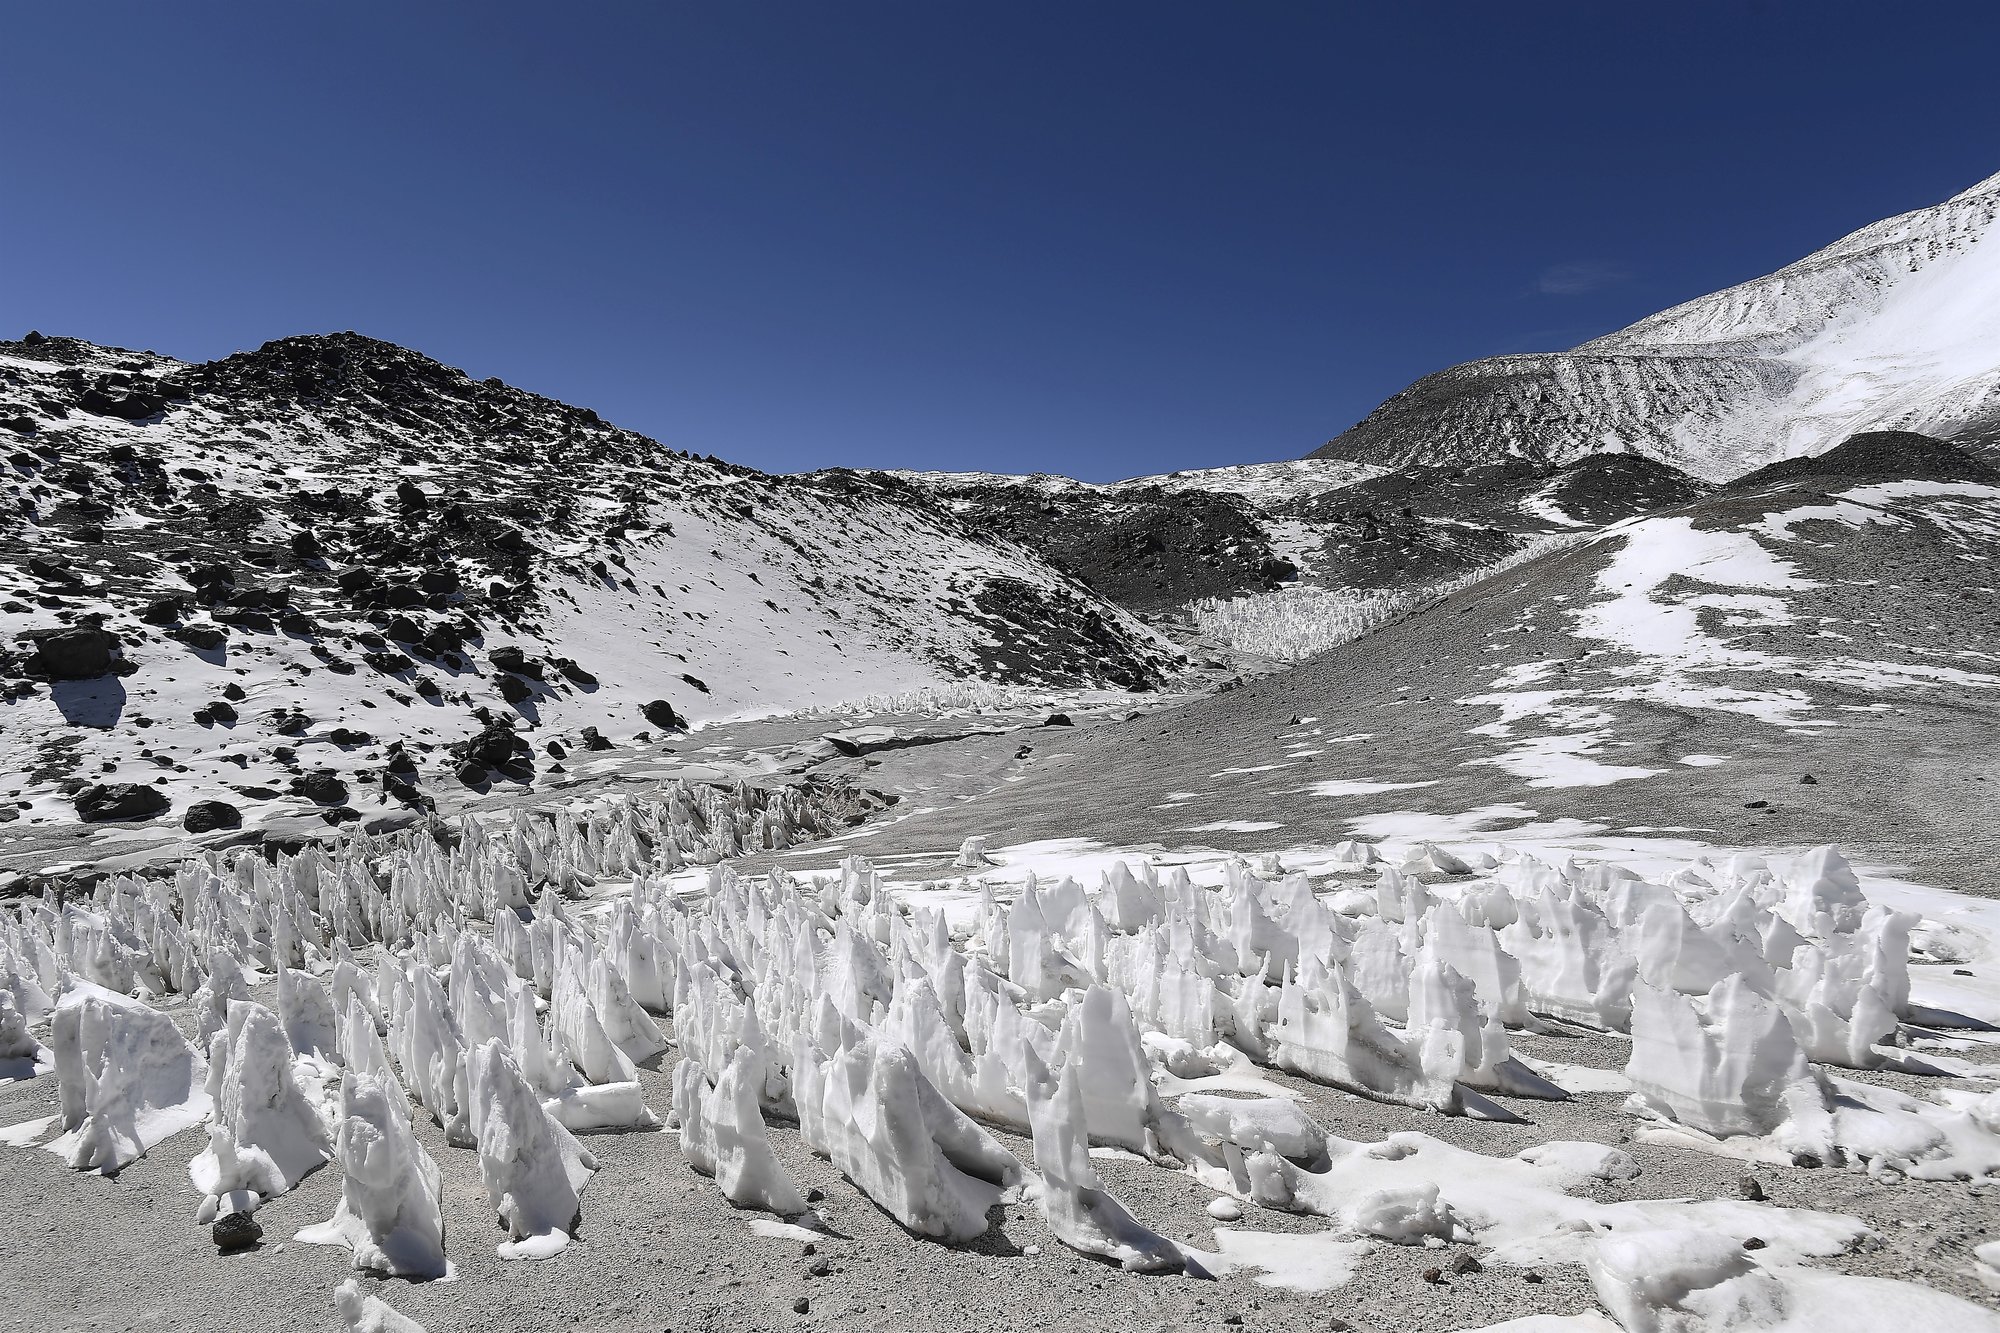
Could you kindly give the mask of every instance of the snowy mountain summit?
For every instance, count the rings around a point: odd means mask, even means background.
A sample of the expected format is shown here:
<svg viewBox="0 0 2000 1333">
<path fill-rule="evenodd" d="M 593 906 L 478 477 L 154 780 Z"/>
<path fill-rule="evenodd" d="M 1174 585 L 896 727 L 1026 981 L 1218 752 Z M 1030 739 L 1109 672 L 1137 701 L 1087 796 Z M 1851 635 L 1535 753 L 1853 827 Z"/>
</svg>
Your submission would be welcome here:
<svg viewBox="0 0 2000 1333">
<path fill-rule="evenodd" d="M 1963 442 L 1988 442 L 2000 432 L 2000 174 L 1940 204 L 1874 223 L 1770 275 L 1682 304 L 1564 353 L 1493 357 L 1423 377 L 1313 455 L 1393 467 L 1422 462 L 1474 465 L 1512 456 L 1563 464 L 1600 450 L 1641 454 L 1711 480 L 1727 480 L 1770 462 L 1820 453 L 1856 433 L 1897 429 Z"/>
</svg>

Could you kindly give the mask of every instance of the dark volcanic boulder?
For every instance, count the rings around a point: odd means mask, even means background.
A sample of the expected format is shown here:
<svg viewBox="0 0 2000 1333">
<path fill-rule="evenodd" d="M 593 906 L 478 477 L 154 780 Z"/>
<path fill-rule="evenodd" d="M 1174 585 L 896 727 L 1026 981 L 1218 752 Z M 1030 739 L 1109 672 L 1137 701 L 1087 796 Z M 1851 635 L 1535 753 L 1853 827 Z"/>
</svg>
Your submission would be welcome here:
<svg viewBox="0 0 2000 1333">
<path fill-rule="evenodd" d="M 73 798 L 80 818 L 86 822 L 114 821 L 147 819 L 166 811 L 170 804 L 166 795 L 156 787 L 135 783 L 87 785 Z"/>
<path fill-rule="evenodd" d="M 190 833 L 203 833 L 220 829 L 233 829 L 242 826 L 242 817 L 238 808 L 228 802 L 217 800 L 194 802 L 183 815 L 183 828 Z"/>
<path fill-rule="evenodd" d="M 289 784 L 290 790 L 295 794 L 303 796 L 321 805 L 335 806 L 345 804 L 349 795 L 348 786 L 334 773 L 324 769 L 293 777 Z"/>
<path fill-rule="evenodd" d="M 31 556 L 25 565 L 29 573 L 42 582 L 63 585 L 75 585 L 83 582 L 82 577 L 61 559 L 41 556 Z"/>
<path fill-rule="evenodd" d="M 118 642 L 117 637 L 96 625 L 80 625 L 64 629 L 31 633 L 40 670 L 53 680 L 86 680 L 104 676 L 112 670 Z"/>
<path fill-rule="evenodd" d="M 499 677 L 498 688 L 504 700 L 510 704 L 519 704 L 530 699 L 534 692 L 531 686 L 515 675 L 504 674 Z"/>
<path fill-rule="evenodd" d="M 232 1212 L 217 1219 L 211 1226 L 211 1239 L 220 1253 L 227 1254 L 238 1252 L 257 1245 L 263 1234 L 263 1228 L 250 1213 Z"/>
<path fill-rule="evenodd" d="M 527 742 L 503 722 L 495 721 L 472 736 L 451 746 L 449 751 L 456 757 L 475 764 L 484 769 L 501 768 L 514 764 L 531 763 L 532 757 Z"/>
<path fill-rule="evenodd" d="M 182 626 L 170 632 L 170 637 L 199 650 L 213 650 L 223 647 L 227 640 L 226 629 L 214 624 L 195 623 Z"/>
<path fill-rule="evenodd" d="M 488 661 L 499 670 L 541 679 L 543 671 L 541 662 L 529 658 L 523 649 L 516 645 L 502 645 L 488 653 Z"/>
<path fill-rule="evenodd" d="M 656 699 L 642 706 L 641 711 L 646 720 L 655 726 L 669 730 L 686 730 L 686 725 L 668 701 Z"/>
<path fill-rule="evenodd" d="M 579 732 L 580 741 L 587 751 L 604 751 L 614 748 L 613 742 L 602 736 L 597 728 L 593 726 L 585 726 Z"/>
</svg>

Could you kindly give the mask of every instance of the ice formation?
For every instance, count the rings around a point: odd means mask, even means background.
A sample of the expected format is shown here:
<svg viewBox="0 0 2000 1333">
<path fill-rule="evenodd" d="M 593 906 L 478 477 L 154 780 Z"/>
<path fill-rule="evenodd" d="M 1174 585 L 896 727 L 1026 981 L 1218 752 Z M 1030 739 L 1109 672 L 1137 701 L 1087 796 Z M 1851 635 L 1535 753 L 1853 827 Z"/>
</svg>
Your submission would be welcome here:
<svg viewBox="0 0 2000 1333">
<path fill-rule="evenodd" d="M 1178 1246 L 1137 1222 L 1119 1201 L 1105 1190 L 1090 1162 L 1080 1062 L 1070 1057 L 1052 1075 L 1029 1050 L 1024 1055 L 1029 1064 L 1027 1096 L 1033 1128 L 1033 1158 L 1042 1178 L 1036 1194 L 1053 1232 L 1065 1244 L 1084 1253 L 1102 1256 L 1130 1271 L 1176 1271 L 1185 1265 Z"/>
<path fill-rule="evenodd" d="M 958 1244 L 980 1236 L 993 1203 L 1025 1190 L 1064 1244 L 1138 1270 L 1177 1268 L 1185 1253 L 1131 1217 L 1095 1173 L 1091 1145 L 1142 1155 L 1218 1193 L 1218 1219 L 1251 1203 L 1329 1218 L 1342 1246 L 1480 1241 L 1504 1261 L 1581 1263 L 1601 1230 L 1593 1275 L 1606 1302 L 1700 1301 L 1740 1280 L 1687 1249 L 1640 1262 L 1618 1246 L 1662 1227 L 1717 1222 L 1713 1200 L 1621 1212 L 1565 1192 L 1637 1168 L 1617 1149 L 1553 1143 L 1494 1160 L 1408 1134 L 1365 1145 L 1330 1136 L 1257 1073 L 1266 1064 L 1375 1100 L 1452 1114 L 1496 1114 L 1488 1098 L 1562 1094 L 1512 1055 L 1516 1029 L 1629 1031 L 1636 1134 L 1772 1162 L 1809 1155 L 1922 1178 L 2000 1170 L 2000 1102 L 1969 1084 L 1917 1095 L 1828 1077 L 1824 1065 L 1936 1074 L 1953 1067 L 1911 1023 L 1911 940 L 1941 948 L 1937 926 L 1867 899 L 1838 853 L 1706 861 L 1664 878 L 1511 852 L 1499 858 L 1435 844 L 1184 865 L 1106 860 L 1093 889 L 1026 856 L 988 854 L 945 893 L 890 887 L 859 857 L 815 878 L 686 867 L 762 836 L 743 802 L 683 794 L 603 803 L 582 816 L 461 821 L 453 847 L 426 833 L 265 857 L 202 852 L 164 883 L 111 875 L 79 902 L 29 901 L 0 914 L 0 1053 L 27 1059 L 45 1023 L 63 1086 L 65 1156 L 110 1170 L 214 1106 L 210 1148 L 195 1164 L 207 1209 L 249 1208 L 313 1166 L 315 1103 L 336 1087 L 333 1151 L 345 1174 L 339 1213 L 306 1236 L 352 1247 L 357 1265 L 415 1277 L 445 1272 L 439 1175 L 409 1126 L 413 1098 L 456 1150 L 474 1151 L 510 1257 L 559 1251 L 575 1227 L 591 1159 L 572 1133 L 650 1125 L 639 1070 L 674 1049 L 673 1111 L 682 1153 L 736 1204 L 792 1216 L 806 1206 L 772 1148 L 767 1124 L 787 1124 L 902 1226 Z M 189 997 L 189 1021 L 212 1038 L 210 1067 L 152 1006 L 105 987 Z M 985 1125 L 1032 1136 L 1031 1173 Z M 247 1000 L 263 984 L 276 989 L 275 1012 Z"/>
<path fill-rule="evenodd" d="M 393 1309 L 379 1298 L 362 1292 L 357 1281 L 350 1277 L 336 1287 L 335 1298 L 336 1308 L 347 1333 L 425 1333 L 423 1326 Z"/>
<path fill-rule="evenodd" d="M 166 1137 L 198 1124 L 209 1113 L 210 1097 L 205 1088 L 206 1062 L 166 1016 L 142 1002 L 81 985 L 63 998 L 53 1014 L 50 1042 L 60 1087 L 60 1136 L 47 1146 L 75 1169 L 114 1174 Z"/>
<path fill-rule="evenodd" d="M 207 1224 L 219 1213 L 252 1211 L 265 1200 L 286 1192 L 329 1159 L 329 1137 L 317 1111 L 301 1091 L 292 1070 L 293 1051 L 277 1015 L 255 1002 L 232 1001 L 226 1025 L 215 1037 L 210 1052 L 207 1091 L 213 1107 L 206 1148 L 189 1165 L 190 1179 L 204 1197 L 196 1220 Z"/>
<path fill-rule="evenodd" d="M 921 1072 L 908 1050 L 869 1039 L 846 1049 L 812 1069 L 794 1069 L 802 1129 L 809 1145 L 826 1155 L 845 1175 L 909 1230 L 951 1241 L 967 1241 L 986 1231 L 988 1208 L 1022 1183 L 1021 1165 L 983 1129 L 945 1099 Z"/>
<path fill-rule="evenodd" d="M 711 1088 L 698 1061 L 690 1056 L 676 1066 L 674 1108 L 680 1120 L 682 1151 L 694 1168 L 714 1177 L 724 1196 L 735 1205 L 792 1216 L 807 1211 L 806 1201 L 778 1160 L 770 1144 L 758 1100 L 758 1089 L 763 1080 L 762 1052 L 749 1046 L 739 1046 Z"/>
<path fill-rule="evenodd" d="M 579 1217 L 581 1191 L 597 1163 L 547 1111 L 498 1036 L 472 1051 L 469 1084 L 471 1130 L 477 1143 L 481 1175 L 489 1200 L 512 1239 L 497 1248 L 501 1258 L 546 1258 L 567 1246 Z"/>
<path fill-rule="evenodd" d="M 1805 1059 L 1785 1014 L 1775 1003 L 1755 993 L 1739 976 L 1720 980 L 1702 1002 L 1640 982 L 1634 991 L 1632 1055 L 1625 1071 L 1633 1083 L 1633 1107 L 1717 1137 L 1769 1134 L 1789 1126 L 1801 1152 L 1826 1152 L 1826 1089 Z"/>
<path fill-rule="evenodd" d="M 342 1084 L 336 1158 L 344 1174 L 340 1204 L 330 1221 L 300 1230 L 296 1238 L 304 1243 L 347 1246 L 353 1253 L 353 1267 L 414 1279 L 447 1277 L 439 1168 L 413 1136 L 405 1116 L 391 1106 L 402 1098 L 398 1090 L 366 1075 L 350 1073 Z"/>
</svg>

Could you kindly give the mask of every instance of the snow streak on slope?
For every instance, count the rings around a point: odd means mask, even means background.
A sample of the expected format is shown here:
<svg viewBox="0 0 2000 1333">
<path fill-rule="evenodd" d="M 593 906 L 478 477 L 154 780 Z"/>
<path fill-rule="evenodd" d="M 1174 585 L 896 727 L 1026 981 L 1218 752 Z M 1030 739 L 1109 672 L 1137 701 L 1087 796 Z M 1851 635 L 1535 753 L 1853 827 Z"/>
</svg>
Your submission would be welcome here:
<svg viewBox="0 0 2000 1333">
<path fill-rule="evenodd" d="M 1508 751 L 1485 760 L 1542 786 L 1589 784 L 1645 776 L 1654 770 L 1606 765 L 1600 760 L 1617 735 L 1617 704 L 1636 704 L 1724 713 L 1794 730 L 1838 727 L 1844 709 L 1888 707 L 1880 703 L 1831 703 L 1913 690 L 2000 691 L 2000 654 L 1964 618 L 1980 614 L 1976 572 L 1964 590 L 1883 587 L 1839 558 L 1854 546 L 1840 532 L 1867 529 L 1923 531 L 1939 556 L 1977 570 L 2000 555 L 2000 486 L 1968 482 L 1905 481 L 1858 486 L 1823 497 L 1789 495 L 1795 503 L 1733 526 L 1718 526 L 1697 511 L 1631 520 L 1588 540 L 1588 547 L 1609 550 L 1586 603 L 1550 608 L 1589 649 L 1573 662 L 1536 659 L 1510 666 L 1493 678 L 1491 690 L 1458 702 L 1500 708 L 1501 717 L 1476 731 L 1510 741 Z"/>
<path fill-rule="evenodd" d="M 1390 465 L 1420 461 L 1482 461 L 1513 454 L 1563 462 L 1596 450 L 1636 451 L 1712 479 L 1726 479 L 1779 459 L 1816 454 L 1864 430 L 1908 429 L 1942 437 L 1983 437 L 2000 425 L 2000 244 L 1990 236 L 2000 207 L 2000 175 L 1941 204 L 1873 224 L 1774 274 L 1686 303 L 1566 353 L 1495 358 L 1458 366 L 1418 381 L 1316 455 Z"/>
</svg>

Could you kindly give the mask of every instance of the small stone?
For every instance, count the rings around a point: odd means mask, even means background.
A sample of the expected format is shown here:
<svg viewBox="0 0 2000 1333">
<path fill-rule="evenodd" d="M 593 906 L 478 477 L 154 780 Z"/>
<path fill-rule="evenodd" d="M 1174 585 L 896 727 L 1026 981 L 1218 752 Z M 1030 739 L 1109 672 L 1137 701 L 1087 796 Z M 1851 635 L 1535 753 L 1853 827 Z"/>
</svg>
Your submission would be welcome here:
<svg viewBox="0 0 2000 1333">
<path fill-rule="evenodd" d="M 815 1278 L 828 1276 L 832 1271 L 832 1266 L 826 1258 L 818 1258 L 806 1267 L 807 1275 Z"/>
<path fill-rule="evenodd" d="M 1459 1275 L 1482 1272 L 1484 1267 L 1479 1260 L 1471 1254 L 1466 1252 L 1460 1252 L 1451 1262 L 1450 1267 L 1452 1272 Z"/>
<path fill-rule="evenodd" d="M 1756 1177 L 1747 1175 L 1739 1181 L 1738 1189 L 1740 1197 L 1745 1200 L 1755 1202 L 1762 1202 L 1766 1197 L 1762 1186 Z"/>
<path fill-rule="evenodd" d="M 810 1302 L 808 1298 L 801 1296 L 793 1300 L 791 1308 L 795 1314 L 807 1314 L 810 1310 Z"/>
<path fill-rule="evenodd" d="M 1540 1284 L 1543 1280 L 1540 1274 L 1535 1272 L 1530 1272 L 1524 1275 L 1524 1281 L 1531 1284 Z"/>
<path fill-rule="evenodd" d="M 1818 781 L 1812 774 L 1804 774 L 1799 779 L 1800 785 L 1817 785 Z"/>
<path fill-rule="evenodd" d="M 1766 1248 L 1767 1244 L 1762 1238 L 1753 1236 L 1744 1239 L 1742 1243 L 1742 1249 L 1753 1251 Z"/>
<path fill-rule="evenodd" d="M 1765 800 L 1756 800 L 1743 803 L 1745 809 L 1763 809 L 1769 807 L 1769 802 Z"/>
<path fill-rule="evenodd" d="M 813 1256 L 816 1252 L 816 1245 L 811 1242 L 806 1242 L 801 1249 L 804 1256 Z"/>
<path fill-rule="evenodd" d="M 1953 975 L 1966 976 L 1971 976 L 1975 975 L 1972 969 L 1965 968 L 1953 968 Z"/>
<path fill-rule="evenodd" d="M 250 1248 L 260 1240 L 264 1230 L 250 1213 L 234 1212 L 217 1219 L 211 1226 L 211 1237 L 219 1252 L 229 1254 Z"/>
<path fill-rule="evenodd" d="M 822 1201 L 825 1197 L 824 1192 L 817 1188 L 809 1188 L 804 1197 L 808 1203 L 816 1203 Z"/>
</svg>

